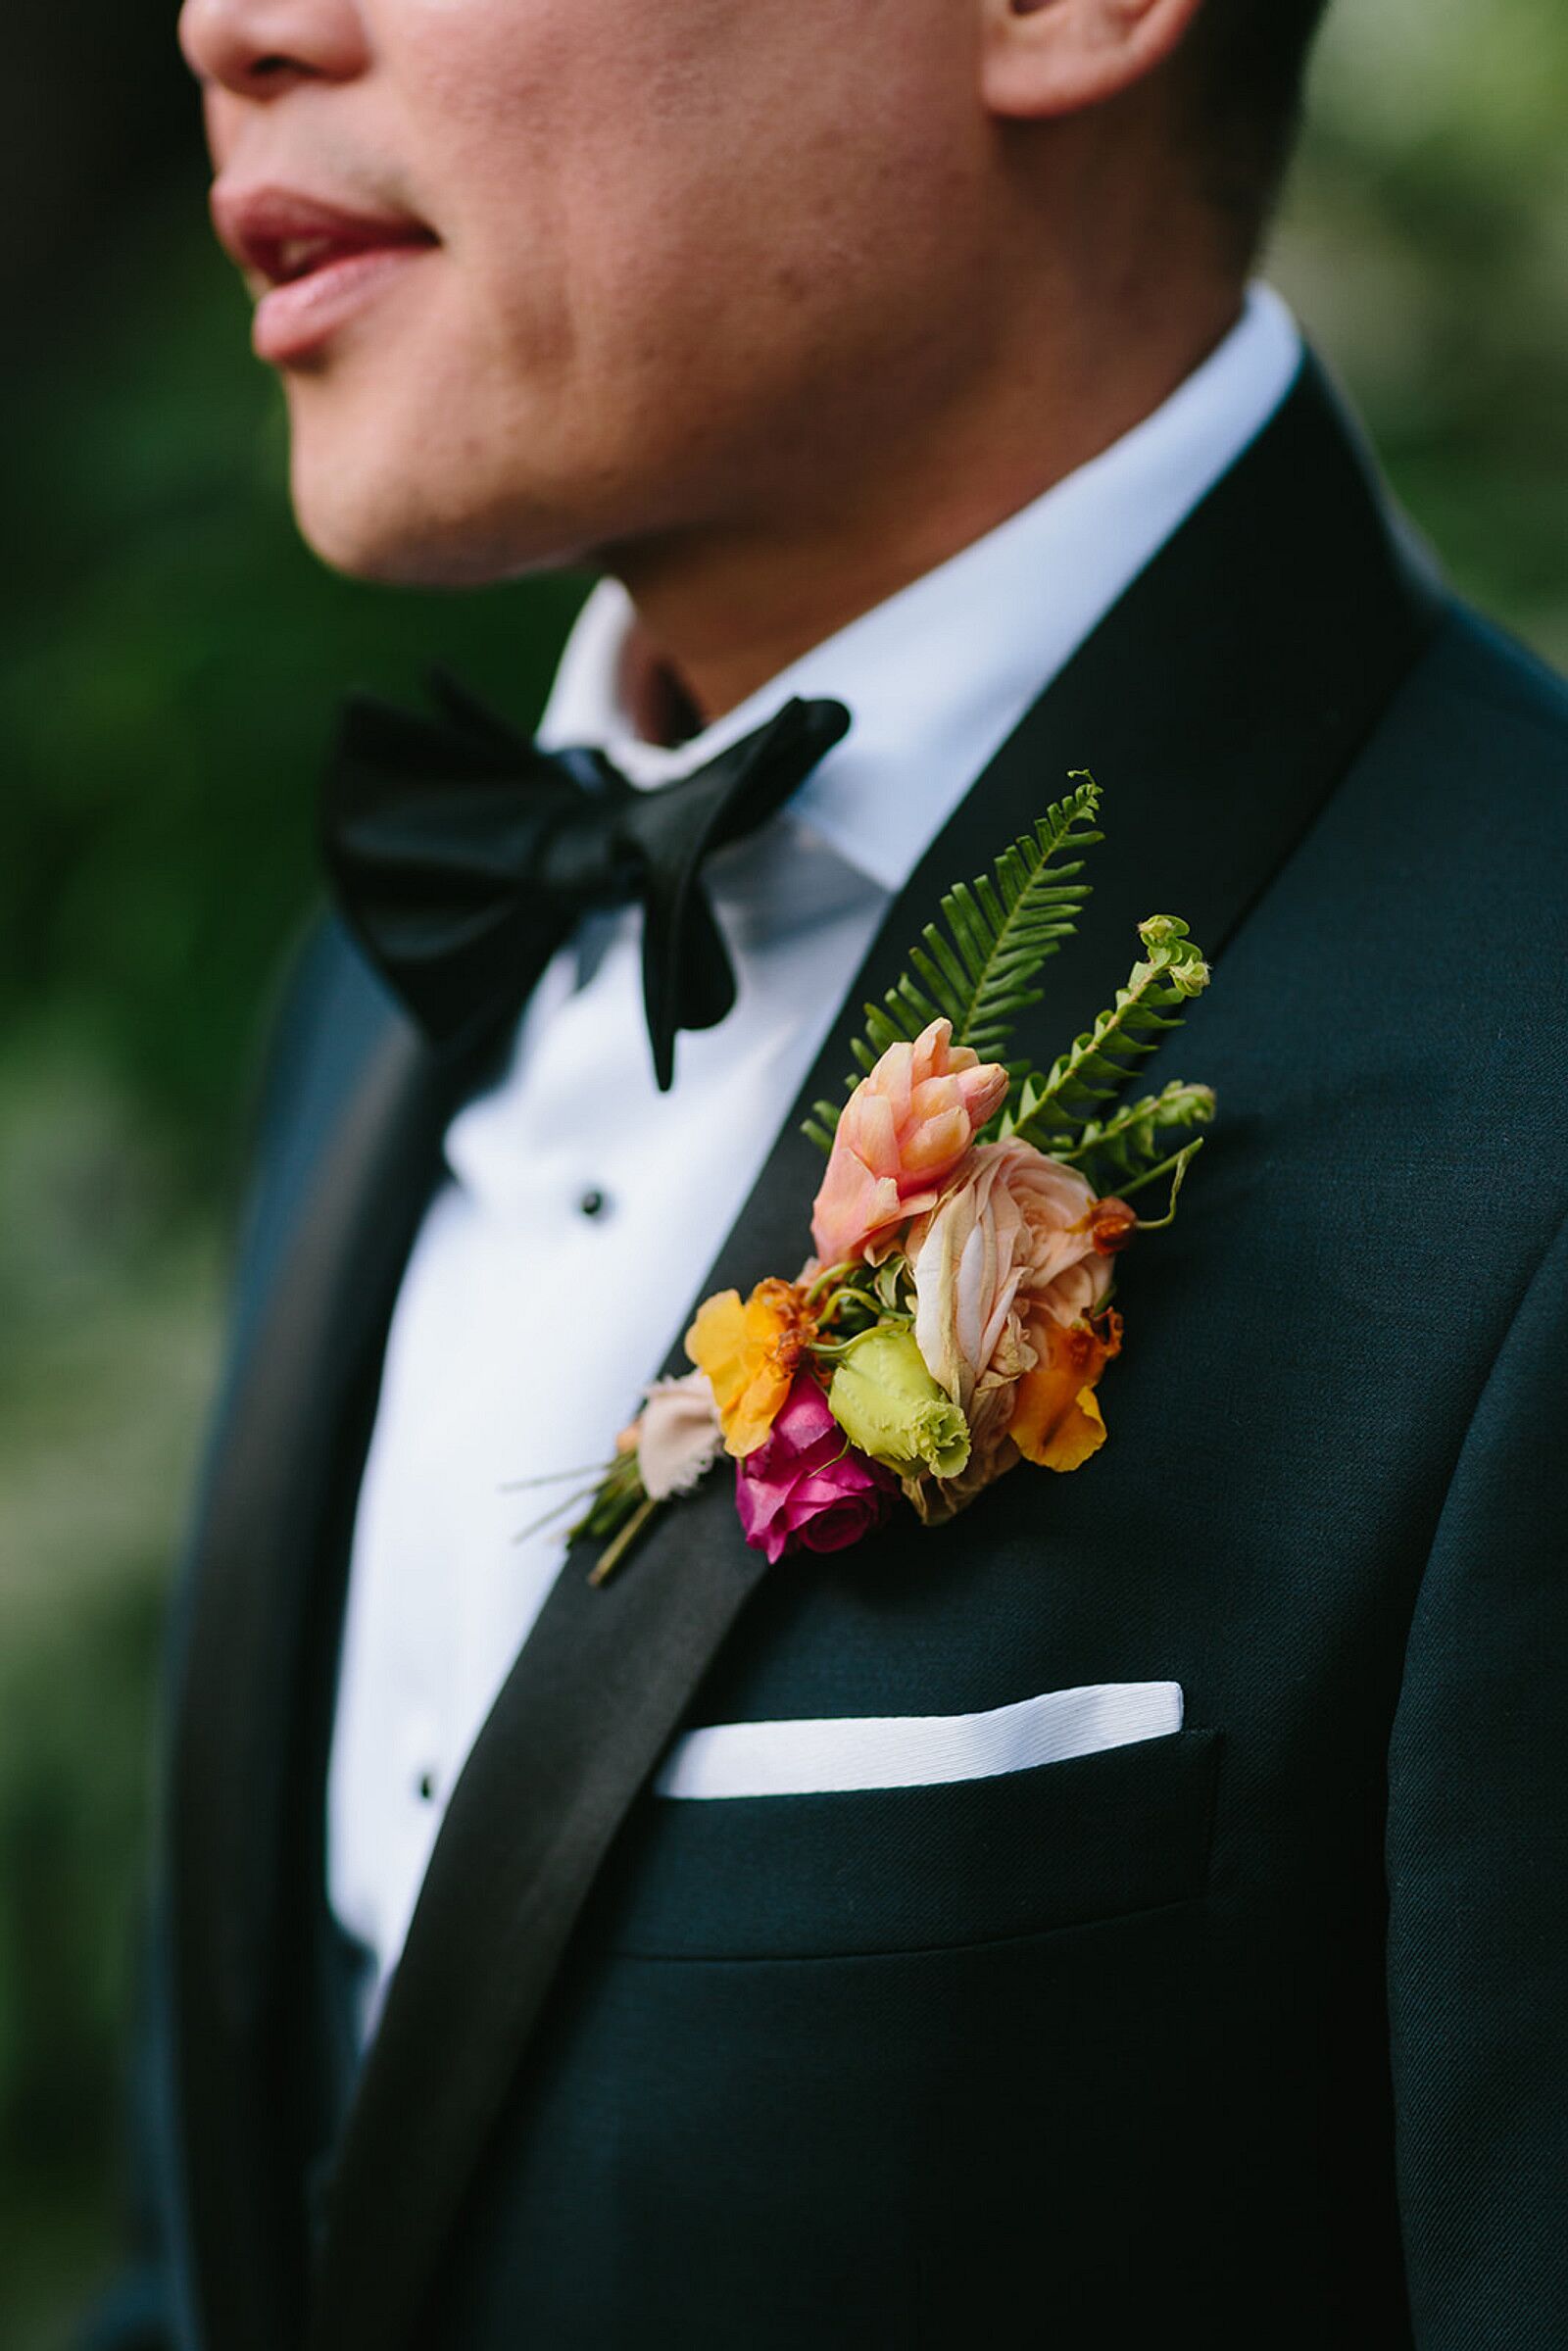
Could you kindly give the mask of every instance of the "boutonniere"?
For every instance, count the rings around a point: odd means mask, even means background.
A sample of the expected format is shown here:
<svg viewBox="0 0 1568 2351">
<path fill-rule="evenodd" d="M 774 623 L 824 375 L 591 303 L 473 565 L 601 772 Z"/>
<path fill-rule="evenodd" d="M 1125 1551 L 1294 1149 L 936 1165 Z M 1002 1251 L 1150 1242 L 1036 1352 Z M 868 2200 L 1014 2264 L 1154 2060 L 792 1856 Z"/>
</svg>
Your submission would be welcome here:
<svg viewBox="0 0 1568 2351">
<path fill-rule="evenodd" d="M 1101 794 L 1090 777 L 1001 855 L 991 875 L 949 891 L 898 985 L 869 1012 L 844 1103 L 817 1102 L 807 1128 L 828 1160 L 809 1217 L 813 1252 L 796 1274 L 708 1298 L 685 1337 L 692 1372 L 652 1386 L 573 1531 L 606 1539 L 591 1580 L 603 1583 L 661 1507 L 689 1493 L 728 1455 L 745 1541 L 768 1557 L 845 1549 L 906 1506 L 929 1526 L 948 1520 L 1022 1463 L 1062 1473 L 1079 1469 L 1106 1440 L 1098 1385 L 1123 1344 L 1114 1278 L 1127 1244 L 1171 1223 L 1184 1178 L 1215 1106 L 1209 1087 L 1180 1082 L 1124 1102 L 1135 1071 L 1209 981 L 1208 967 L 1180 918 L 1156 915 L 1138 926 L 1142 953 L 1110 1005 L 1046 1068 L 1008 1055 L 1017 1020 L 1039 998 L 1037 972 L 1074 929 Z M 1164 1213 L 1150 1221 L 1130 1204 L 1142 1190 L 1166 1180 Z"/>
</svg>

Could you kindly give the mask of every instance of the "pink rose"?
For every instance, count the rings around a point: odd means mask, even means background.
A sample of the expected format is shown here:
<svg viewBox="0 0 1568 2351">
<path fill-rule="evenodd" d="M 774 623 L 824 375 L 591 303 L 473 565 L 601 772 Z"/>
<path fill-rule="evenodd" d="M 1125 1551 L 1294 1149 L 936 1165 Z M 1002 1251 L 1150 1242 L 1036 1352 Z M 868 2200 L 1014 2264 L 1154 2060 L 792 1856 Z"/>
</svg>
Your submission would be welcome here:
<svg viewBox="0 0 1568 2351">
<path fill-rule="evenodd" d="M 801 1547 L 826 1554 L 848 1547 L 882 1523 L 898 1486 L 890 1474 L 850 1447 L 814 1376 L 800 1373 L 763 1445 L 737 1463 L 737 1505 L 747 1544 L 763 1551 L 771 1563 Z"/>
<path fill-rule="evenodd" d="M 930 1024 L 912 1044 L 892 1045 L 854 1092 L 841 1114 L 827 1171 L 813 1206 L 812 1238 L 822 1265 L 885 1255 L 903 1224 L 936 1204 L 942 1187 L 1006 1096 L 1008 1075 L 1000 1064 L 981 1064 L 973 1050 L 952 1047 L 952 1024 L 943 1018 Z"/>
</svg>

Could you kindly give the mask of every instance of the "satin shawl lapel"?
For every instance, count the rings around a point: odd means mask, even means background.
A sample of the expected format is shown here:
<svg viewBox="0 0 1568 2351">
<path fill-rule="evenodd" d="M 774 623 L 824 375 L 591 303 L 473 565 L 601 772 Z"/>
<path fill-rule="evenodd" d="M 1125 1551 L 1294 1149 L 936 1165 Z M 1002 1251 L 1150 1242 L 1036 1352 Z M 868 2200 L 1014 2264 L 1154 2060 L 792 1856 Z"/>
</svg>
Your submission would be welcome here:
<svg viewBox="0 0 1568 2351">
<path fill-rule="evenodd" d="M 897 899 L 833 1036 L 701 1293 L 797 1267 L 806 1250 L 808 1208 L 822 1163 L 797 1130 L 806 1102 L 838 1092 L 860 1001 L 892 984 L 922 922 L 954 876 L 977 873 L 1064 788 L 1068 769 L 1092 764 L 1106 788 L 1107 840 L 1094 857 L 1094 896 L 1072 954 L 1047 966 L 1047 1000 L 1031 1018 L 1044 1052 L 1082 1027 L 1136 954 L 1135 922 L 1152 911 L 1180 910 L 1215 954 L 1309 823 L 1415 655 L 1436 608 L 1405 570 L 1317 371 L 1310 367 L 1278 417 L 1109 616 L 994 761 Z M 313 2306 L 311 2351 L 394 2351 L 414 2335 L 441 2246 L 533 2031 L 580 1909 L 616 1830 L 764 1570 L 741 1540 L 727 1479 L 664 1515 L 630 1564 L 603 1590 L 589 1590 L 584 1555 L 570 1556 L 458 1782 L 345 2133 Z M 607 1429 L 629 1399 L 606 1394 Z"/>
<path fill-rule="evenodd" d="M 171 1857 L 178 2086 L 185 2183 L 204 2339 L 231 2351 L 276 2351 L 299 2340 L 298 2178 L 288 2175 L 281 2074 L 272 2044 L 280 1978 L 279 1930 L 289 1911 L 281 1872 L 297 1790 L 303 1653 L 309 1607 L 320 1587 L 322 1538 L 378 1356 L 399 1275 L 433 1178 L 451 1092 L 450 1076 L 401 1020 L 389 1021 L 315 1169 L 286 1258 L 232 1381 L 196 1538 L 187 1622 L 176 1676 Z"/>
</svg>

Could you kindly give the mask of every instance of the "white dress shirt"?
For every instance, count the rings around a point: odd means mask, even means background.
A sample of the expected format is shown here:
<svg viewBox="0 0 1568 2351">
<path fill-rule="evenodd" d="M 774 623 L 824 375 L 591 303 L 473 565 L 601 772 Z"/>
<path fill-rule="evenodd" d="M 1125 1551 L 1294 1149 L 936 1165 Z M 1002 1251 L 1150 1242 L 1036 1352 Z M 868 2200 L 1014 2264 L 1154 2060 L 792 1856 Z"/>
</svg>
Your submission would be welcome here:
<svg viewBox="0 0 1568 2351">
<path fill-rule="evenodd" d="M 1259 287 L 1230 336 L 1165 404 L 1119 442 L 975 543 L 820 645 L 724 718 L 673 751 L 639 741 L 616 694 L 631 609 L 617 585 L 596 588 L 569 638 L 540 733 L 544 743 L 600 745 L 639 786 L 681 776 L 772 716 L 790 695 L 842 699 L 853 728 L 764 832 L 711 859 L 706 873 L 735 966 L 739 1001 L 719 1028 L 680 1036 L 674 1091 L 656 1091 L 642 1005 L 639 914 L 596 916 L 551 963 L 520 1021 L 506 1074 L 456 1115 L 445 1138 L 448 1172 L 423 1220 L 396 1303 L 354 1535 L 328 1789 L 328 1886 L 335 1917 L 373 1956 L 366 2030 L 403 1944 L 447 1797 L 562 1563 L 566 1518 L 519 1542 L 518 1534 L 575 1486 L 508 1487 L 600 1464 L 682 1328 L 697 1288 L 750 1192 L 887 907 L 939 829 L 1036 697 L 1278 407 L 1299 364 L 1299 336 L 1279 298 Z M 1067 779 L 1041 777 L 1043 806 Z"/>
</svg>

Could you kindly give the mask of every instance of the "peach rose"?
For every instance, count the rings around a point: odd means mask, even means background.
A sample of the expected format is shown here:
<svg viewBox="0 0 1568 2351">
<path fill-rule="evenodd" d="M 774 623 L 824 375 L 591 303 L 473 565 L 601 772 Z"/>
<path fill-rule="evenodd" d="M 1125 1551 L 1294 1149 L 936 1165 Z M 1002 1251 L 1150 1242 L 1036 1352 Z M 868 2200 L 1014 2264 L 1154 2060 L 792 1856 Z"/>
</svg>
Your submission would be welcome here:
<svg viewBox="0 0 1568 2351">
<path fill-rule="evenodd" d="M 904 1223 L 935 1205 L 943 1186 L 1006 1096 L 1007 1074 L 1000 1064 L 981 1064 L 973 1050 L 952 1047 L 952 1023 L 941 1018 L 931 1023 L 912 1044 L 892 1045 L 855 1091 L 841 1114 L 827 1171 L 813 1205 L 812 1236 L 821 1264 L 828 1265 L 862 1256 L 874 1261 L 887 1253 Z"/>
<path fill-rule="evenodd" d="M 1015 1140 L 973 1148 L 936 1207 L 913 1225 L 906 1241 L 916 1295 L 915 1335 L 927 1367 L 967 1417 L 973 1442 L 969 1468 L 945 1494 L 946 1508 L 956 1507 L 1016 1460 L 1021 1449 L 1012 1430 L 1026 1377 L 1058 1358 L 1054 1332 L 1071 1330 L 1098 1308 L 1109 1286 L 1111 1265 L 1095 1239 L 1095 1194 L 1079 1172 Z M 1058 1411 L 1042 1436 L 1057 1391 L 1032 1390 L 1037 1409 L 1020 1426 L 1032 1443 L 1046 1444 L 1062 1416 Z M 944 1501 L 933 1495 L 932 1515 L 941 1515 Z"/>
</svg>

